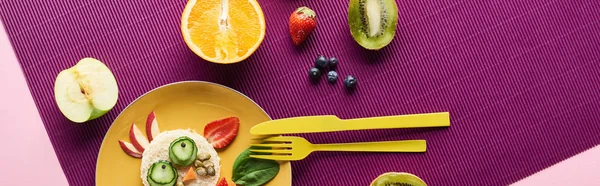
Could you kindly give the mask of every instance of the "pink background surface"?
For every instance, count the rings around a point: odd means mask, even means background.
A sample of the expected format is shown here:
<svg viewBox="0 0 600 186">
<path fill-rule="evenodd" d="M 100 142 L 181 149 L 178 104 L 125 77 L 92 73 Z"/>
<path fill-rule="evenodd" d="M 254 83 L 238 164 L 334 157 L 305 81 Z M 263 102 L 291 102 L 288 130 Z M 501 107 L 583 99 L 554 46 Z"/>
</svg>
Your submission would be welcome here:
<svg viewBox="0 0 600 186">
<path fill-rule="evenodd" d="M 0 84 L 2 88 L 0 99 L 0 148 L 4 149 L 4 153 L 0 153 L 0 164 L 4 166 L 0 171 L 0 185 L 68 185 L 49 140 L 28 88 L 21 70 L 2 25 L 0 22 Z M 549 186 L 562 186 L 568 181 L 570 185 L 587 186 L 600 185 L 600 178 L 597 174 L 600 170 L 600 145 L 537 173 L 514 184 L 514 186 L 542 185 Z M 31 176 L 32 171 L 34 176 Z"/>
<path fill-rule="evenodd" d="M 3 150 L 0 154 L 0 165 L 4 166 L 0 170 L 0 185 L 6 186 L 11 185 L 68 185 L 67 181 L 59 164 L 28 88 L 26 82 L 11 46 L 2 24 L 0 24 L 0 85 L 2 86 L 0 100 L 0 148 Z"/>
</svg>

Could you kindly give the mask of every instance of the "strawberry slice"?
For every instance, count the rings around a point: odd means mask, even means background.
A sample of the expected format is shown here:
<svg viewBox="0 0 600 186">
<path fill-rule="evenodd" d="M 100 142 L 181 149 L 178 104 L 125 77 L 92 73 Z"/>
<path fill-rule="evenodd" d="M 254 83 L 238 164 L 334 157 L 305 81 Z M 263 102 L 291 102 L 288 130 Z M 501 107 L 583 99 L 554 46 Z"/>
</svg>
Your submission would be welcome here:
<svg viewBox="0 0 600 186">
<path fill-rule="evenodd" d="M 229 117 L 213 121 L 207 124 L 204 129 L 204 137 L 212 144 L 214 148 L 222 148 L 226 146 L 233 141 L 236 136 L 238 132 L 239 126 L 239 118 L 235 117 Z"/>
<path fill-rule="evenodd" d="M 219 181 L 216 186 L 228 186 L 228 183 L 225 177 L 222 177 Z"/>
</svg>

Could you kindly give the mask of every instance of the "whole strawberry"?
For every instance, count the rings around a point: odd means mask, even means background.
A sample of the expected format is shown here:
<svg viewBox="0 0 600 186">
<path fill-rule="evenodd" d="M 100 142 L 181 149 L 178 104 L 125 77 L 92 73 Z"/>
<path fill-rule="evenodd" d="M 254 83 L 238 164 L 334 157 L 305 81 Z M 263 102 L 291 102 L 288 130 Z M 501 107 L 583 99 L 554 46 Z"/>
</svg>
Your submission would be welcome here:
<svg viewBox="0 0 600 186">
<path fill-rule="evenodd" d="M 297 8 L 291 15 L 289 21 L 289 29 L 292 40 L 295 45 L 301 44 L 313 31 L 317 25 L 316 19 L 316 15 L 314 11 L 307 7 L 303 6 L 304 7 Z"/>
</svg>

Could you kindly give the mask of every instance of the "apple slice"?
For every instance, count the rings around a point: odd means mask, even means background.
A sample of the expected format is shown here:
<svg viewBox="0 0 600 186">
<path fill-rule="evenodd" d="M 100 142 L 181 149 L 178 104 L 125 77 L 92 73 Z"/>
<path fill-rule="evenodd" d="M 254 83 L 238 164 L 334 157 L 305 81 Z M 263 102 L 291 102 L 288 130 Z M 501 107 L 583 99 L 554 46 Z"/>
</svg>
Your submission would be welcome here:
<svg viewBox="0 0 600 186">
<path fill-rule="evenodd" d="M 140 158 L 142 157 L 142 153 L 141 153 L 130 143 L 120 140 L 119 139 L 119 143 L 121 147 L 125 152 L 127 154 L 131 156 L 136 158 Z"/>
<path fill-rule="evenodd" d="M 148 138 L 148 141 L 151 142 L 160 132 L 159 127 L 158 129 L 158 124 L 155 113 L 153 110 L 148 116 L 147 118 L 146 125 L 146 134 Z"/>
<path fill-rule="evenodd" d="M 83 58 L 77 64 L 70 68 L 63 70 L 57 75 L 54 86 L 54 92 L 55 100 L 59 109 L 64 116 L 75 123 L 81 123 L 92 120 L 104 115 L 114 107 L 118 98 L 118 88 L 116 80 L 109 68 L 103 63 L 93 58 Z"/>
<path fill-rule="evenodd" d="M 130 140 L 134 147 L 139 151 L 143 153 L 145 149 L 149 144 L 148 140 L 145 138 L 143 134 L 135 124 L 132 124 L 130 128 L 129 137 L 130 135 Z"/>
</svg>

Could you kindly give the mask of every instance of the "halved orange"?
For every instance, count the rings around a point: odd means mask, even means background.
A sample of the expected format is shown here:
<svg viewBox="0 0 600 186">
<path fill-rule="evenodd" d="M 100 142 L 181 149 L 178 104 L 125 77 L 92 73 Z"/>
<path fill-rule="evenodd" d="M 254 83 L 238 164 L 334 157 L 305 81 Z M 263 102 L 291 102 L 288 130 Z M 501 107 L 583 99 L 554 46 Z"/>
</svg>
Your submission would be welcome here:
<svg viewBox="0 0 600 186">
<path fill-rule="evenodd" d="M 263 41 L 265 34 L 266 26 L 262 9 L 256 0 L 189 0 L 183 12 L 181 23 L 182 34 L 186 44 L 195 54 L 208 61 L 223 64 L 240 62 L 244 60 L 254 53 Z"/>
</svg>

